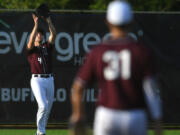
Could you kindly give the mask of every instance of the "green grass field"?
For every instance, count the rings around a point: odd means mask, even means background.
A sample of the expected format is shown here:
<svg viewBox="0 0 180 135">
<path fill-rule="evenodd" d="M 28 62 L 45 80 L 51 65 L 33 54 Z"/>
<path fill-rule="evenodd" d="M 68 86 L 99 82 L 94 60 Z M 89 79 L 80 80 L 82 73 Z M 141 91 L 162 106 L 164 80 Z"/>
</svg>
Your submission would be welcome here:
<svg viewBox="0 0 180 135">
<path fill-rule="evenodd" d="M 34 129 L 0 129 L 0 135 L 35 135 L 36 130 Z M 50 129 L 52 130 L 48 129 L 46 133 L 46 135 L 68 135 L 68 130 L 64 130 Z M 180 135 L 180 130 L 164 130 L 164 135 Z M 151 131 L 149 131 L 149 135 L 153 135 L 153 132 Z"/>
</svg>

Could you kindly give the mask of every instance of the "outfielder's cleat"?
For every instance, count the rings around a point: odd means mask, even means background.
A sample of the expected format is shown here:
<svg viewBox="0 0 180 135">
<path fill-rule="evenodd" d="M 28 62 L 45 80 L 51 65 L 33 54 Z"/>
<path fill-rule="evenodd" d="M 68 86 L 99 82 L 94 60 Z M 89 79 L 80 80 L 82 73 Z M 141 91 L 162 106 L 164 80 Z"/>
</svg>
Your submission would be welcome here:
<svg viewBox="0 0 180 135">
<path fill-rule="evenodd" d="M 34 135 L 44 135 L 46 134 L 37 133 Z"/>
</svg>

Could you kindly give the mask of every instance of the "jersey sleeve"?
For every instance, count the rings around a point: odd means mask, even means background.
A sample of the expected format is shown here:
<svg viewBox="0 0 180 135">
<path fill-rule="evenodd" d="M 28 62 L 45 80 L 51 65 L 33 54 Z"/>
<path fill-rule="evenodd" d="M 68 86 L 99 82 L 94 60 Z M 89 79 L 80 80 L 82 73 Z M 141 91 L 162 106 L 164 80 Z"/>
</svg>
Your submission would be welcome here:
<svg viewBox="0 0 180 135">
<path fill-rule="evenodd" d="M 151 77 L 152 78 L 148 78 L 144 79 L 143 84 L 144 93 L 145 99 L 146 102 L 152 118 L 155 120 L 161 119 L 162 117 L 162 106 L 160 98 L 160 96 L 157 91 L 159 91 L 158 89 L 157 82 Z"/>
<path fill-rule="evenodd" d="M 94 54 L 93 51 L 91 52 L 86 55 L 86 59 L 84 65 L 80 68 L 78 73 L 75 79 L 75 80 L 79 80 L 82 84 L 83 85 L 84 85 L 89 82 L 92 81 L 95 74 L 94 71 L 95 73 L 95 67 L 94 69 L 95 65 L 95 56 L 92 54 Z"/>
</svg>

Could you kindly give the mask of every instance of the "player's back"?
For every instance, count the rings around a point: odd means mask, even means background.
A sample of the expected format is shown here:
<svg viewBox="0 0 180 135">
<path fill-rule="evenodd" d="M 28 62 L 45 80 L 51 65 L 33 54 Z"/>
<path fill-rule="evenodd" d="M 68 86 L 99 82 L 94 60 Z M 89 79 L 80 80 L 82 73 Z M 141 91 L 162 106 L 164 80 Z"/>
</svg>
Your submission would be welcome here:
<svg viewBox="0 0 180 135">
<path fill-rule="evenodd" d="M 100 91 L 99 95 L 98 104 L 104 106 L 115 109 L 131 109 L 144 108 L 145 106 L 144 98 L 142 88 L 142 81 L 144 77 L 151 73 L 150 65 L 151 63 L 146 49 L 132 39 L 132 38 L 128 37 L 128 38 L 119 39 L 115 40 L 107 41 L 101 44 L 94 48 L 90 54 L 91 59 L 93 59 L 91 64 L 93 65 L 93 73 L 97 80 L 99 85 Z"/>
</svg>

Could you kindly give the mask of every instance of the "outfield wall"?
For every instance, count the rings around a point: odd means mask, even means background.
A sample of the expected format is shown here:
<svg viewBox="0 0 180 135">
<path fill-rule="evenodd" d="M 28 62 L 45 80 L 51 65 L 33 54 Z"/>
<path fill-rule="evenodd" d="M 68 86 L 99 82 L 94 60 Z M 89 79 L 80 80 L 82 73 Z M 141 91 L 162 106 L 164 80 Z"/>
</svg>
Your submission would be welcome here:
<svg viewBox="0 0 180 135">
<path fill-rule="evenodd" d="M 25 48 L 31 31 L 33 27 L 33 22 L 30 11 L 6 11 L 0 13 L 0 80 L 0 123 L 8 124 L 19 123 L 30 123 L 35 122 L 37 107 L 36 103 L 30 88 L 30 77 L 31 79 L 30 69 L 27 60 Z M 52 19 L 56 29 L 57 33 L 53 55 L 53 61 L 55 77 L 55 95 L 54 104 L 50 118 L 50 123 L 56 123 L 67 122 L 68 119 L 71 113 L 69 98 L 69 93 L 72 81 L 79 67 L 83 64 L 85 59 L 84 54 L 90 50 L 93 46 L 109 36 L 108 30 L 104 22 L 105 18 L 105 13 L 98 13 L 78 12 L 74 13 L 70 12 L 52 12 Z M 143 41 L 147 47 L 151 49 L 154 56 L 154 59 L 157 63 L 159 71 L 157 76 L 160 88 L 161 95 L 163 103 L 164 122 L 170 124 L 180 124 L 180 111 L 179 107 L 180 101 L 180 44 L 179 36 L 180 30 L 180 14 L 176 13 L 135 13 L 135 20 L 129 33 L 134 39 Z M 98 89 L 94 86 L 88 86 L 85 92 L 84 99 L 86 102 L 86 106 L 88 121 L 92 122 Z M 46 23 L 40 20 L 40 25 L 48 31 Z M 46 32 L 46 37 L 48 37 L 49 32 Z"/>
</svg>

